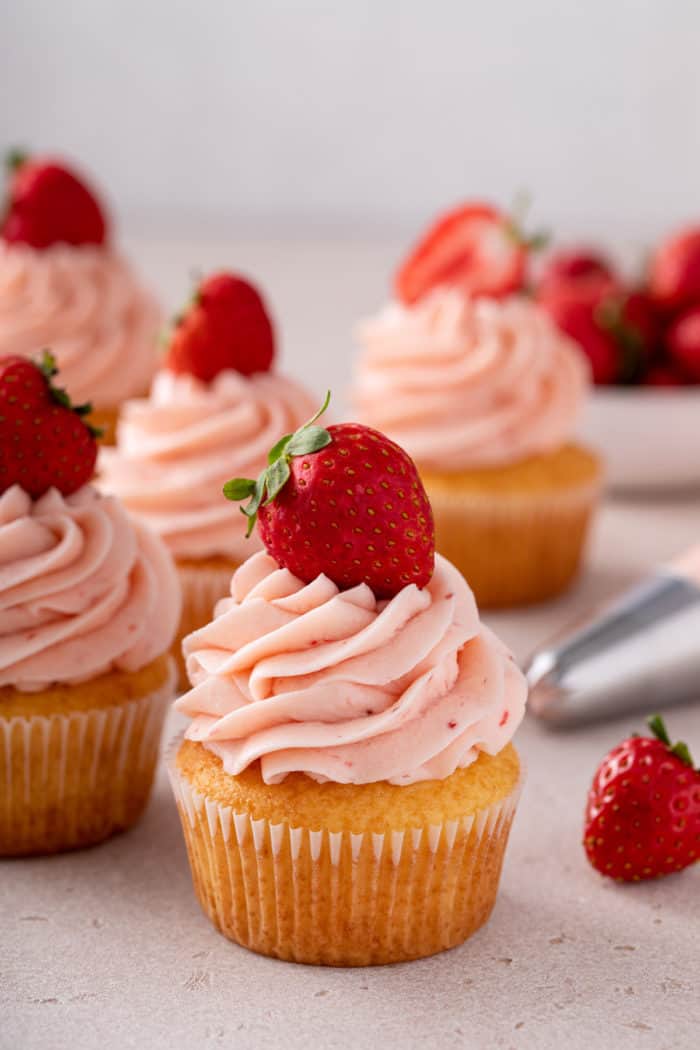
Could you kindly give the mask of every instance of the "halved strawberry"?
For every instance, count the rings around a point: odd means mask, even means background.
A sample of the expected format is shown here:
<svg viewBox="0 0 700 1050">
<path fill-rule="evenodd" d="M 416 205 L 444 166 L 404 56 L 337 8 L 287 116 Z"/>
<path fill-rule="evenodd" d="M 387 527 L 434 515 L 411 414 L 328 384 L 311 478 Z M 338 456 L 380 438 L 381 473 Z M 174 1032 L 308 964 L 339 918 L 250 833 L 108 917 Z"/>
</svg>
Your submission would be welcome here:
<svg viewBox="0 0 700 1050">
<path fill-rule="evenodd" d="M 502 297 L 523 287 L 529 250 L 537 244 L 538 237 L 529 241 L 523 237 L 513 219 L 486 203 L 467 203 L 441 217 L 418 242 L 396 274 L 395 288 L 398 298 L 407 305 L 415 303 L 440 284 L 456 287 L 472 296 Z"/>
</svg>

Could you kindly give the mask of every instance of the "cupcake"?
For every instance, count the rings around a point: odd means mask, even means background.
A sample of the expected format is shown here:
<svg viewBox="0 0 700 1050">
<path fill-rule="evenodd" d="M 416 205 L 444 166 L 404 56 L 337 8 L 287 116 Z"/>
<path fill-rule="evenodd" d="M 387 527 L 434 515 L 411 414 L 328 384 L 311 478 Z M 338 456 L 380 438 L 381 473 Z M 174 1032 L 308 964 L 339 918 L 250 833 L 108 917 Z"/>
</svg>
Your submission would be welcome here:
<svg viewBox="0 0 700 1050">
<path fill-rule="evenodd" d="M 481 624 L 472 592 L 457 568 L 435 554 L 431 507 L 410 457 L 382 434 L 357 424 L 305 428 L 275 448 L 263 488 L 238 478 L 226 489 L 231 498 L 251 497 L 246 511 L 253 522 L 257 513 L 266 550 L 255 553 L 238 569 L 211 622 L 184 640 L 191 690 L 175 704 L 191 721 L 183 739 L 170 749 L 169 770 L 181 819 L 197 896 L 206 914 L 225 936 L 259 953 L 297 962 L 350 966 L 388 963 L 422 957 L 461 943 L 487 920 L 494 905 L 504 853 L 522 779 L 521 763 L 510 740 L 524 713 L 526 681 L 502 643 Z"/>
<path fill-rule="evenodd" d="M 29 357 L 49 345 L 57 360 L 65 383 L 76 401 L 92 403 L 92 420 L 107 444 L 113 441 L 119 406 L 124 399 L 145 393 L 155 370 L 160 316 L 157 305 L 120 254 L 110 245 L 110 233 L 104 209 L 87 186 L 59 161 L 14 157 L 7 204 L 0 228 L 0 355 L 17 354 Z"/>
<path fill-rule="evenodd" d="M 268 449 L 278 434 L 293 431 L 313 412 L 313 402 L 301 387 L 272 369 L 275 349 L 273 328 L 261 296 L 245 279 L 221 272 L 203 280 L 187 310 L 176 320 L 161 370 L 157 373 L 148 397 L 127 402 L 122 411 L 116 450 L 104 450 L 101 460 L 101 485 L 121 498 L 128 509 L 159 533 L 176 559 L 183 590 L 184 603 L 176 650 L 179 657 L 181 638 L 210 620 L 215 602 L 227 593 L 232 572 L 260 544 L 254 536 L 247 537 L 247 523 L 243 515 L 234 520 L 220 493 L 233 472 L 258 474 L 266 466 Z"/>
<path fill-rule="evenodd" d="M 600 491 L 601 467 L 595 455 L 572 439 L 591 383 L 587 361 L 579 349 L 523 291 L 526 249 L 502 217 L 466 207 L 443 220 L 419 245 L 399 273 L 396 284 L 398 299 L 358 329 L 362 349 L 357 361 L 353 400 L 360 419 L 386 432 L 410 452 L 417 464 L 434 509 L 437 548 L 466 575 L 481 607 L 504 607 L 546 599 L 561 593 L 577 574 L 593 509 Z"/>
<path fill-rule="evenodd" d="M 132 521 L 116 499 L 102 496 L 90 484 L 97 453 L 95 438 L 65 394 L 52 385 L 53 366 L 48 357 L 41 368 L 21 356 L 0 358 L 0 733 L 0 856 L 48 853 L 91 845 L 134 824 L 148 800 L 165 712 L 174 695 L 175 667 L 169 652 L 179 615 L 179 587 L 172 561 L 160 539 Z"/>
</svg>

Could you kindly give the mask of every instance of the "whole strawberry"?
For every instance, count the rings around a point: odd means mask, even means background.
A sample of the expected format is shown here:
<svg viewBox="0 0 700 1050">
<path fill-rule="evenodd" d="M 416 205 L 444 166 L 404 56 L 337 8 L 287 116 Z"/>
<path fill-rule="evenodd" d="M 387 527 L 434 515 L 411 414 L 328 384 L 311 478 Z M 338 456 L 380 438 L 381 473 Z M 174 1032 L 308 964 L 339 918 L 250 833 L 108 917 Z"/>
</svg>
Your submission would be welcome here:
<svg viewBox="0 0 700 1050">
<path fill-rule="evenodd" d="M 542 235 L 526 238 L 520 230 L 518 221 L 488 204 L 469 202 L 441 216 L 427 231 L 414 247 L 396 275 L 395 288 L 399 300 L 408 305 L 415 303 L 439 285 L 455 287 L 472 296 L 501 297 L 521 289 L 524 285 L 529 251 L 541 245 Z"/>
<path fill-rule="evenodd" d="M 654 878 L 679 871 L 695 863 L 700 857 L 700 771 L 695 770 L 687 746 L 681 743 L 672 746 L 662 719 L 657 715 L 648 721 L 654 737 L 632 737 L 610 752 L 597 771 L 589 794 L 585 820 L 584 845 L 590 863 L 602 874 L 621 881 L 636 881 Z"/>
<path fill-rule="evenodd" d="M 204 382 L 210 382 L 223 370 L 234 370 L 243 375 L 265 372 L 271 368 L 275 351 L 274 330 L 263 299 L 254 286 L 242 277 L 232 273 L 220 272 L 210 276 L 200 283 L 188 307 L 176 320 L 171 334 L 164 364 L 171 372 L 191 374 Z"/>
<path fill-rule="evenodd" d="M 606 258 L 597 252 L 583 248 L 556 251 L 547 261 L 540 277 L 539 286 L 540 290 L 586 280 L 590 278 L 600 278 L 615 279 L 613 268 Z"/>
<path fill-rule="evenodd" d="M 687 228 L 670 237 L 661 244 L 652 259 L 649 276 L 650 293 L 661 307 L 673 311 L 700 303 L 700 227 L 696 226 Z"/>
<path fill-rule="evenodd" d="M 97 455 L 96 431 L 83 419 L 92 410 L 89 404 L 73 406 L 66 392 L 54 386 L 52 380 L 57 372 L 52 355 L 45 353 L 40 363 L 16 356 L 0 358 L 0 494 L 17 483 L 33 498 L 39 497 L 53 486 L 64 495 L 70 495 L 93 477 Z"/>
<path fill-rule="evenodd" d="M 8 197 L 0 230 L 0 234 L 7 243 L 23 243 L 38 249 L 45 249 L 58 242 L 73 245 L 102 244 L 107 240 L 107 224 L 103 210 L 95 196 L 82 179 L 62 163 L 46 158 L 31 158 L 16 152 L 8 160 L 10 175 Z"/>
<path fill-rule="evenodd" d="M 262 540 L 273 559 L 307 583 L 324 573 L 343 590 L 365 582 L 378 598 L 390 598 L 411 583 L 423 588 L 431 579 L 434 567 L 434 528 L 431 507 L 412 460 L 401 448 L 378 431 L 352 422 L 322 428 L 313 424 L 327 407 L 329 395 L 320 411 L 294 434 L 284 436 L 270 452 L 269 465 L 256 481 L 238 478 L 224 486 L 224 495 L 233 500 L 251 499 L 243 511 L 249 517 L 249 534 L 258 518 Z"/>
<path fill-rule="evenodd" d="M 625 289 L 618 280 L 603 272 L 595 271 L 574 279 L 560 279 L 545 281 L 538 289 L 538 301 L 559 327 L 581 346 L 591 365 L 593 380 L 596 385 L 637 382 L 645 372 L 659 339 L 659 326 L 650 298 L 639 289 Z"/>
<path fill-rule="evenodd" d="M 676 316 L 667 330 L 665 336 L 665 344 L 668 356 L 690 383 L 700 383 L 700 305 L 690 308 Z"/>
</svg>

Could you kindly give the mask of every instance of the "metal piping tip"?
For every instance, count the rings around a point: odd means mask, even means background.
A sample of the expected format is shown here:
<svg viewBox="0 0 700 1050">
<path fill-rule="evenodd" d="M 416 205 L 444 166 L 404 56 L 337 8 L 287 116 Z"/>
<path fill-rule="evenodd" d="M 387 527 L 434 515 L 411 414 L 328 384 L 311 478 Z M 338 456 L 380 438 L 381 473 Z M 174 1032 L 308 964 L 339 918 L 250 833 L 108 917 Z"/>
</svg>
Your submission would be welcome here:
<svg viewBox="0 0 700 1050">
<path fill-rule="evenodd" d="M 530 690 L 529 709 L 535 717 L 551 727 L 569 727 L 685 702 L 700 701 L 700 587 L 684 576 L 660 573 L 634 588 L 586 622 L 564 632 L 533 654 L 525 668 Z"/>
</svg>

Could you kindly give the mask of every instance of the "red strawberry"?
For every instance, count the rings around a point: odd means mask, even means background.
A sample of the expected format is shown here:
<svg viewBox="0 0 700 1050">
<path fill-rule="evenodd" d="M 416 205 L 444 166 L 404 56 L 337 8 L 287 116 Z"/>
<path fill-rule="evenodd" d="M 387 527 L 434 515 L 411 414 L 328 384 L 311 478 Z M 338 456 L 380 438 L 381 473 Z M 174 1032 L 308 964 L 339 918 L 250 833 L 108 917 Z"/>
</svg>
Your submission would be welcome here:
<svg viewBox="0 0 700 1050">
<path fill-rule="evenodd" d="M 595 252 L 584 249 L 571 249 L 554 253 L 547 262 L 540 280 L 540 287 L 572 282 L 576 282 L 590 278 L 600 278 L 615 279 L 614 270 L 607 260 Z"/>
<path fill-rule="evenodd" d="M 669 874 L 690 866 L 700 858 L 700 771 L 695 770 L 686 744 L 678 744 L 672 747 L 662 719 L 657 715 L 648 721 L 655 738 L 633 736 L 611 752 L 604 760 L 595 775 L 588 799 L 585 821 L 584 844 L 590 863 L 602 874 L 621 881 L 637 881 Z"/>
<path fill-rule="evenodd" d="M 700 383 L 700 305 L 689 309 L 675 318 L 666 332 L 665 343 L 669 355 L 682 372 L 693 382 Z"/>
<path fill-rule="evenodd" d="M 606 277 L 592 276 L 573 284 L 551 284 L 540 289 L 540 303 L 563 332 L 571 337 L 578 344 L 589 359 L 594 384 L 605 385 L 613 383 L 618 379 L 621 363 L 619 348 L 612 334 L 600 325 L 597 310 L 607 297 L 616 293 L 617 285 Z"/>
<path fill-rule="evenodd" d="M 343 590 L 365 582 L 379 599 L 392 597 L 410 583 L 423 588 L 431 579 L 434 566 L 434 525 L 429 501 L 412 460 L 400 447 L 379 432 L 360 424 L 348 423 L 322 428 L 313 424 L 328 405 L 329 396 L 318 414 L 295 433 L 282 438 L 270 453 L 270 464 L 257 481 L 236 479 L 223 488 L 228 499 L 239 500 L 252 497 L 243 511 L 249 518 L 249 533 L 258 516 L 261 536 L 270 555 L 299 578 L 309 583 L 324 573 Z"/>
<path fill-rule="evenodd" d="M 176 319 L 165 359 L 165 367 L 174 372 L 190 374 L 205 382 L 211 382 L 222 370 L 233 369 L 244 375 L 268 371 L 272 365 L 275 349 L 274 330 L 263 300 L 258 292 L 248 281 L 234 274 L 222 272 L 211 275 L 200 284 L 188 309 Z"/>
<path fill-rule="evenodd" d="M 540 286 L 538 294 L 540 303 L 560 328 L 580 345 L 588 357 L 591 365 L 594 383 L 602 385 L 639 381 L 658 342 L 658 325 L 654 309 L 648 297 L 641 291 L 624 289 L 616 280 L 603 274 L 593 274 L 574 281 L 551 282 Z"/>
<path fill-rule="evenodd" d="M 38 498 L 53 486 L 65 496 L 73 493 L 93 477 L 97 455 L 96 431 L 82 418 L 92 410 L 90 405 L 72 406 L 67 393 L 50 382 L 57 372 L 52 355 L 45 353 L 40 364 L 18 356 L 8 356 L 0 359 L 0 494 L 17 483 L 33 498 Z"/>
<path fill-rule="evenodd" d="M 685 229 L 670 237 L 660 245 L 652 259 L 649 278 L 650 291 L 655 300 L 664 308 L 675 310 L 700 303 L 700 226 Z"/>
<path fill-rule="evenodd" d="M 11 172 L 7 205 L 0 232 L 3 239 L 10 243 L 24 243 L 41 250 L 57 243 L 65 243 L 73 245 L 102 244 L 107 240 L 106 220 L 101 206 L 88 186 L 63 164 L 46 158 L 30 159 L 20 154 L 13 154 L 8 162 Z"/>
<path fill-rule="evenodd" d="M 439 285 L 455 286 L 471 296 L 500 297 L 523 288 L 529 249 L 536 246 L 540 238 L 524 239 L 512 219 L 490 205 L 479 203 L 468 203 L 442 216 L 417 243 L 395 277 L 395 287 L 398 298 L 407 305 L 413 304 Z"/>
<path fill-rule="evenodd" d="M 676 388 L 684 385 L 684 376 L 672 365 L 661 363 L 650 366 L 643 379 L 643 385 L 655 387 Z"/>
</svg>

